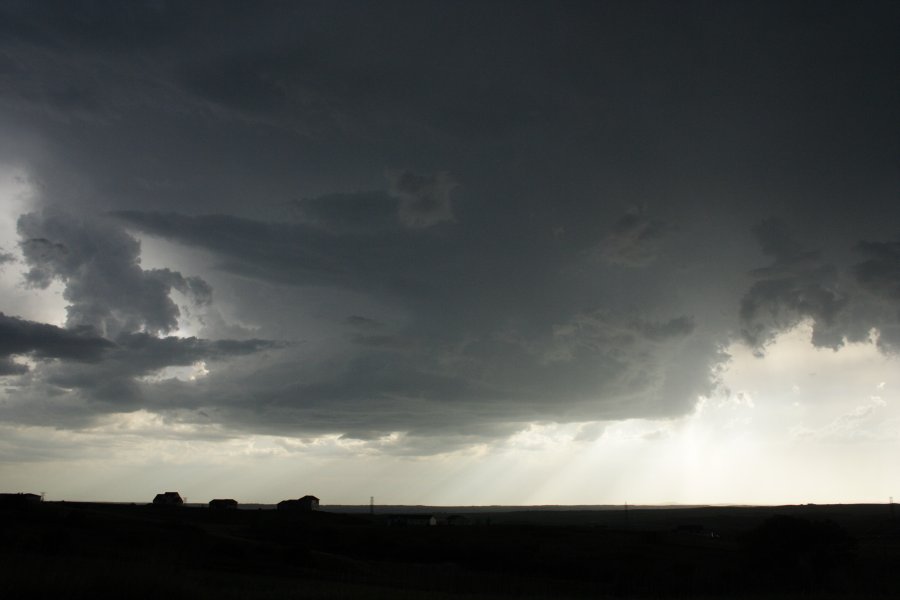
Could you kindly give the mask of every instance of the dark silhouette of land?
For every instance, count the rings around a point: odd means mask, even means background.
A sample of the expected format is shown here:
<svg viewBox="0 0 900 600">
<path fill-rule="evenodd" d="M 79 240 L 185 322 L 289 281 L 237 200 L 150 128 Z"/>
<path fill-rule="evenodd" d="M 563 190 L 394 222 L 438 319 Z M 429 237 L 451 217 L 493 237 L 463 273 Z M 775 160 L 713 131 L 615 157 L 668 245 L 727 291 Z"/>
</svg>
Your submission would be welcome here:
<svg viewBox="0 0 900 600">
<path fill-rule="evenodd" d="M 815 505 L 769 507 L 629 508 L 627 519 L 623 510 L 527 510 L 421 507 L 391 513 L 378 506 L 375 515 L 332 512 L 324 505 L 317 511 L 247 509 L 215 510 L 206 506 L 146 505 L 33 501 L 29 499 L 1 504 L 0 598 L 89 598 L 108 597 L 190 599 L 367 598 L 895 598 L 900 596 L 900 527 L 886 505 Z"/>
</svg>

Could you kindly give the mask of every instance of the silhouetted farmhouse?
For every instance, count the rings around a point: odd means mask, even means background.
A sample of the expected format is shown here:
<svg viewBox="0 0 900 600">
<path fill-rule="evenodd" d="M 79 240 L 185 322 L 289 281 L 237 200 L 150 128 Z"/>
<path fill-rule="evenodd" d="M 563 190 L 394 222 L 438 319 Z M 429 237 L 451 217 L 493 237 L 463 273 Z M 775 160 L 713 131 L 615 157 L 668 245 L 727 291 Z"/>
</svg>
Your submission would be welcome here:
<svg viewBox="0 0 900 600">
<path fill-rule="evenodd" d="M 153 502 L 154 505 L 172 506 L 179 506 L 185 503 L 178 492 L 165 492 L 155 495 Z"/>
<path fill-rule="evenodd" d="M 215 510 L 222 510 L 237 509 L 238 504 L 236 500 L 232 499 L 214 499 L 209 502 L 209 508 Z"/>
<path fill-rule="evenodd" d="M 25 508 L 30 506 L 34 506 L 40 503 L 42 499 L 40 495 L 29 493 L 2 493 L 0 496 L 0 508 Z"/>
<path fill-rule="evenodd" d="M 388 526 L 394 527 L 423 526 L 433 526 L 437 525 L 437 520 L 435 516 L 426 514 L 397 514 L 388 516 Z"/>
<path fill-rule="evenodd" d="M 316 511 L 319 507 L 319 500 L 316 496 L 306 495 L 299 499 L 283 500 L 277 504 L 277 510 L 289 510 L 307 512 Z"/>
</svg>

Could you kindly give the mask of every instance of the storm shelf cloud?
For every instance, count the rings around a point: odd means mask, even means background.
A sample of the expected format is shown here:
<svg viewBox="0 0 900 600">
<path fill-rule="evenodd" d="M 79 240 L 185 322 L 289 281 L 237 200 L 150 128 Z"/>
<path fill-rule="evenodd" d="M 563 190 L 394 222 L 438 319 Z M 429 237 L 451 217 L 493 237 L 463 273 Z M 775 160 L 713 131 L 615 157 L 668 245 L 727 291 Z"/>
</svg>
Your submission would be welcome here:
<svg viewBox="0 0 900 600">
<path fill-rule="evenodd" d="M 793 419 L 798 431 L 823 431 L 866 402 L 854 397 L 813 423 L 815 398 L 827 396 L 782 350 L 808 332 L 802 351 L 849 362 L 868 351 L 866 386 L 889 380 L 900 346 L 900 242 L 897 157 L 900 92 L 895 74 L 897 5 L 872 1 L 843 6 L 760 3 L 698 4 L 554 3 L 321 3 L 214 6 L 205 2 L 140 4 L 0 3 L 0 419 L 7 426 L 78 430 L 153 417 L 178 432 L 207 430 L 236 440 L 279 439 L 278 446 L 367 457 L 501 456 L 513 447 L 599 447 L 615 443 L 672 444 L 699 418 L 744 431 Z M 778 384 L 766 395 L 767 376 L 738 390 L 733 381 L 764 366 Z M 855 428 L 894 413 L 888 396 Z"/>
</svg>

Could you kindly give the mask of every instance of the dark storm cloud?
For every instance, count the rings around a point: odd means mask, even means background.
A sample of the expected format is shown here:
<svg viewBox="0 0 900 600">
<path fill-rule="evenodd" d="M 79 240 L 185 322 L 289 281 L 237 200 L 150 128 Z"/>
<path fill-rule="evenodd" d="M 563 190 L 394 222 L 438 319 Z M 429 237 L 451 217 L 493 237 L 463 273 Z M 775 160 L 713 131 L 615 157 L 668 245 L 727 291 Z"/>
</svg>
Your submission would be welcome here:
<svg viewBox="0 0 900 600">
<path fill-rule="evenodd" d="M 202 279 L 168 269 L 143 269 L 140 265 L 140 243 L 117 224 L 102 218 L 85 219 L 65 213 L 44 211 L 22 215 L 17 222 L 21 248 L 29 270 L 24 275 L 26 283 L 42 289 L 57 279 L 64 285 L 63 297 L 68 303 L 66 328 L 0 315 L 0 368 L 5 376 L 17 376 L 8 383 L 17 393 L 4 410 L 6 420 L 36 423 L 48 417 L 64 422 L 86 424 L 97 414 L 141 408 L 143 377 L 156 375 L 171 367 L 188 367 L 204 361 L 219 362 L 278 348 L 282 344 L 258 339 L 234 340 L 214 340 L 158 336 L 177 327 L 180 310 L 169 296 L 173 289 L 185 294 L 197 307 L 210 307 L 213 289 Z M 34 370 L 10 359 L 18 355 L 38 361 Z"/>
<path fill-rule="evenodd" d="M 78 328 L 74 330 L 63 329 L 52 325 L 33 322 L 0 314 L 0 357 L 6 358 L 12 355 L 29 355 L 39 359 L 62 359 L 86 362 L 96 362 L 115 345 L 109 341 L 99 336 L 91 328 Z"/>
<path fill-rule="evenodd" d="M 283 344 L 265 340 L 208 340 L 195 338 L 157 337 L 144 333 L 122 334 L 114 340 L 97 337 L 86 331 L 72 331 L 48 325 L 2 316 L 0 322 L 3 341 L 0 347 L 0 374 L 16 376 L 7 380 L 8 389 L 16 391 L 0 413 L 5 421 L 45 425 L 47 418 L 59 426 L 85 426 L 101 415 L 147 408 L 145 389 L 155 384 L 142 379 L 157 374 L 170 367 L 189 367 L 202 362 L 213 364 L 280 348 Z M 33 370 L 9 360 L 8 356 L 26 356 L 39 362 Z M 179 408 L 178 402 L 159 402 L 161 410 Z"/>
<path fill-rule="evenodd" d="M 273 3 L 3 3 L 0 12 L 0 160 L 25 167 L 44 211 L 22 216 L 19 227 L 28 280 L 37 289 L 57 280 L 65 286 L 69 328 L 90 325 L 116 345 L 96 364 L 53 363 L 17 377 L 31 381 L 32 420 L 53 423 L 92 413 L 91 402 L 159 411 L 199 410 L 237 431 L 334 432 L 376 441 L 386 432 L 412 432 L 403 446 L 413 453 L 507 435 L 525 422 L 680 416 L 716 385 L 715 370 L 735 332 L 758 350 L 803 319 L 815 320 L 815 344 L 836 348 L 878 326 L 887 345 L 897 313 L 894 249 L 878 240 L 896 239 L 896 136 L 886 124 L 899 122 L 900 91 L 895 74 L 897 4 L 689 3 Z M 244 336 L 308 341 L 276 349 L 251 339 L 238 348 L 168 337 L 183 316 L 170 295 L 175 289 L 203 308 L 209 330 Z M 188 275 L 184 264 L 142 269 L 139 243 L 122 226 L 211 255 L 217 270 Z M 200 381 L 156 380 L 163 367 L 232 357 L 234 361 Z M 757 228 L 754 242 L 748 226 L 774 213 L 782 217 Z M 51 399 L 77 397 L 68 413 Z M 847 255 L 861 239 L 876 240 L 860 246 L 861 259 Z"/>
<path fill-rule="evenodd" d="M 359 335 L 354 341 L 361 350 L 340 353 L 329 360 L 310 356 L 281 364 L 259 365 L 254 372 L 211 374 L 206 393 L 200 398 L 188 384 L 172 382 L 165 389 L 166 402 L 191 406 L 205 406 L 204 410 L 234 428 L 285 434 L 342 432 L 352 437 L 376 437 L 403 431 L 411 438 L 434 437 L 432 451 L 446 451 L 458 444 L 508 435 L 528 421 L 562 421 L 674 416 L 690 408 L 696 394 L 708 393 L 716 383 L 710 376 L 710 367 L 721 359 L 708 339 L 696 338 L 687 319 L 680 318 L 662 322 L 620 320 L 614 315 L 589 314 L 563 325 L 549 336 L 507 340 L 493 332 L 480 335 L 430 337 L 420 328 L 397 335 Z"/>
<path fill-rule="evenodd" d="M 856 249 L 867 259 L 854 265 L 852 272 L 862 290 L 873 297 L 876 310 L 882 313 L 881 318 L 873 325 L 879 328 L 879 345 L 883 350 L 896 353 L 900 348 L 900 242 L 861 242 Z"/>
<path fill-rule="evenodd" d="M 375 330 L 384 326 L 383 324 L 373 319 L 357 315 L 351 315 L 346 318 L 347 323 L 357 328 L 365 330 Z"/>
<path fill-rule="evenodd" d="M 283 345 L 272 341 L 255 339 L 243 340 L 209 340 L 192 337 L 187 338 L 171 337 L 160 338 L 144 333 L 133 333 L 120 335 L 116 341 L 116 351 L 110 354 L 108 362 L 114 362 L 123 369 L 125 373 L 133 375 L 143 375 L 157 371 L 168 366 L 190 366 L 201 360 L 222 360 L 230 357 L 245 356 L 262 350 L 279 348 Z"/>
<path fill-rule="evenodd" d="M 424 229 L 442 222 L 454 222 L 451 193 L 457 184 L 448 173 L 419 174 L 408 170 L 389 170 L 386 174 L 389 184 L 388 192 L 375 191 L 324 195 L 293 202 L 298 217 L 304 222 L 336 234 L 357 233 L 370 233 L 395 229 L 402 226 L 414 229 Z"/>
<path fill-rule="evenodd" d="M 167 367 L 189 367 L 201 361 L 220 361 L 279 347 L 276 343 L 260 340 L 233 341 L 229 340 L 212 341 L 194 338 L 159 338 L 142 333 L 121 335 L 103 360 L 92 365 L 78 365 L 66 363 L 50 365 L 34 375 L 43 382 L 59 388 L 75 389 L 87 399 L 101 401 L 112 406 L 97 407 L 98 412 L 113 412 L 118 409 L 131 409 L 141 407 L 141 383 L 138 378 L 156 373 Z"/>
<path fill-rule="evenodd" d="M 307 224 L 318 227 L 333 233 L 367 233 L 377 231 L 395 229 L 400 226 L 397 214 L 397 199 L 382 191 L 332 194 L 299 200 L 294 203 L 298 218 Z"/>
<path fill-rule="evenodd" d="M 506 431 L 527 420 L 579 420 L 672 416 L 689 409 L 697 394 L 708 393 L 715 384 L 710 368 L 722 358 L 708 334 L 696 337 L 694 320 L 688 316 L 657 320 L 606 310 L 568 315 L 557 307 L 549 314 L 529 313 L 539 320 L 511 329 L 508 319 L 523 307 L 487 301 L 488 297 L 515 280 L 515 274 L 493 269 L 482 283 L 474 272 L 447 268 L 464 257 L 466 237 L 436 240 L 426 235 L 403 233 L 325 235 L 307 226 L 269 224 L 219 216 L 196 217 L 128 212 L 116 216 L 141 231 L 213 251 L 230 271 L 258 279 L 302 285 L 326 285 L 364 290 L 371 296 L 388 298 L 405 306 L 408 316 L 400 326 L 357 314 L 343 320 L 355 330 L 348 340 L 352 345 L 329 359 L 311 356 L 284 370 L 260 367 L 260 373 L 243 376 L 241 384 L 252 391 L 252 404 L 225 391 L 231 386 L 212 376 L 210 384 L 224 389 L 215 395 L 221 416 L 235 426 L 256 426 L 283 432 L 314 431 L 367 432 L 380 435 L 398 431 L 422 436 L 450 429 L 468 433 L 490 424 L 492 431 Z M 404 277 L 420 281 L 414 289 L 384 285 Z M 531 285 L 540 286 L 549 276 L 534 264 Z M 447 252 L 428 252 L 439 243 Z M 280 384 L 289 373 L 294 382 Z M 397 254 L 379 255 L 391 247 Z M 169 393 L 189 394 L 187 388 Z M 318 258 L 327 253 L 327 266 Z"/>
<path fill-rule="evenodd" d="M 744 339 L 759 352 L 779 333 L 795 326 L 804 318 L 813 322 L 812 344 L 837 350 L 847 342 L 865 341 L 873 328 L 880 332 L 879 347 L 892 352 L 900 341 L 900 299 L 897 273 L 900 263 L 897 244 L 892 242 L 859 242 L 854 249 L 867 260 L 848 264 L 827 262 L 820 251 L 805 249 L 783 221 L 768 218 L 753 229 L 763 251 L 775 260 L 768 266 L 756 269 L 751 274 L 756 280 L 742 299 L 740 313 Z"/>
<path fill-rule="evenodd" d="M 343 228 L 342 236 L 314 225 L 264 222 L 225 215 L 208 215 L 193 217 L 175 213 L 149 213 L 133 211 L 120 211 L 112 214 L 128 225 L 142 231 L 187 245 L 211 250 L 223 260 L 220 265 L 224 270 L 254 278 L 301 285 L 331 284 L 352 287 L 383 286 L 398 289 L 416 285 L 418 267 L 439 255 L 442 244 L 440 240 L 398 230 L 380 231 L 376 228 L 361 231 Z"/>
<path fill-rule="evenodd" d="M 388 173 L 391 193 L 400 199 L 398 211 L 400 219 L 406 226 L 414 228 L 424 228 L 446 221 L 452 222 L 454 218 L 451 202 L 451 192 L 458 184 L 446 173 L 423 175 L 404 170 Z"/>
<path fill-rule="evenodd" d="M 280 344 L 262 340 L 206 340 L 194 338 L 159 338 L 143 333 L 122 334 L 114 341 L 100 337 L 88 327 L 70 330 L 0 314 L 0 376 L 8 377 L 5 382 L 8 390 L 14 391 L 0 413 L 4 421 L 37 424 L 46 424 L 48 418 L 58 426 L 83 426 L 91 423 L 94 417 L 111 412 L 127 411 L 144 407 L 141 377 L 156 373 L 167 367 L 193 365 L 201 361 L 222 361 L 278 348 Z M 11 359 L 18 356 L 38 361 L 34 369 Z"/>
<path fill-rule="evenodd" d="M 636 267 L 645 266 L 655 260 L 661 244 L 668 231 L 668 227 L 660 221 L 649 218 L 640 210 L 631 210 L 621 217 L 614 225 L 608 236 L 602 242 L 599 249 L 601 258 L 611 263 L 625 266 Z"/>
<path fill-rule="evenodd" d="M 856 249 L 868 259 L 854 266 L 854 274 L 857 280 L 863 288 L 900 307 L 900 242 L 861 242 Z"/>
<path fill-rule="evenodd" d="M 160 370 L 168 366 L 189 366 L 201 360 L 220 360 L 234 356 L 242 356 L 268 349 L 281 348 L 281 343 L 258 339 L 238 340 L 210 340 L 194 338 L 158 337 L 144 333 L 125 333 L 112 340 L 99 336 L 90 326 L 67 329 L 8 316 L 0 313 L 0 357 L 28 356 L 37 360 L 59 359 L 66 362 L 89 363 L 122 376 L 140 376 Z"/>
<path fill-rule="evenodd" d="M 20 375 L 28 371 L 28 366 L 23 364 L 17 363 L 7 358 L 0 358 L 0 376 L 13 375 Z"/>
<path fill-rule="evenodd" d="M 686 336 L 692 333 L 695 328 L 695 323 L 693 318 L 687 317 L 678 317 L 662 323 L 656 322 L 638 321 L 635 325 L 636 330 L 649 339 L 655 341 L 663 341 L 670 338 L 674 338 Z"/>
<path fill-rule="evenodd" d="M 114 337 L 120 333 L 144 330 L 156 333 L 168 333 L 176 328 L 180 311 L 170 297 L 170 290 L 175 289 L 189 295 L 196 303 L 209 304 L 212 290 L 201 278 L 184 276 L 168 269 L 145 270 L 140 267 L 140 243 L 117 225 L 99 220 L 85 220 L 63 213 L 27 213 L 19 218 L 18 229 L 21 240 L 20 245 L 26 263 L 30 268 L 25 277 L 30 285 L 44 289 L 56 278 L 65 284 L 64 298 L 70 303 L 67 307 L 67 328 L 90 326 L 108 337 Z"/>
<path fill-rule="evenodd" d="M 839 314 L 846 307 L 849 300 L 839 281 L 838 267 L 824 263 L 818 252 L 803 250 L 793 238 L 785 223 L 770 218 L 756 226 L 754 231 L 763 251 L 775 260 L 770 266 L 755 270 L 753 275 L 758 279 L 742 299 L 740 311 L 743 335 L 747 343 L 759 351 L 780 332 L 792 328 L 806 317 L 814 321 L 813 344 L 836 348 L 843 344 L 843 331 L 836 327 Z M 867 332 L 860 332 L 864 337 Z"/>
</svg>

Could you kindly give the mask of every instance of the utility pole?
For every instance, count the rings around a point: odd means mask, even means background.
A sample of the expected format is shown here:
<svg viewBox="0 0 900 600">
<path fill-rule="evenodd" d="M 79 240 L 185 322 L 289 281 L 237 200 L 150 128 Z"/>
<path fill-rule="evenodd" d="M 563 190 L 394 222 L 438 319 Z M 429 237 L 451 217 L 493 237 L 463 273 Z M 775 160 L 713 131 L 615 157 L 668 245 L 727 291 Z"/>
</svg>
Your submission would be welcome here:
<svg viewBox="0 0 900 600">
<path fill-rule="evenodd" d="M 370 515 L 374 515 L 374 496 L 370 496 Z"/>
</svg>

